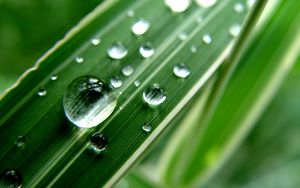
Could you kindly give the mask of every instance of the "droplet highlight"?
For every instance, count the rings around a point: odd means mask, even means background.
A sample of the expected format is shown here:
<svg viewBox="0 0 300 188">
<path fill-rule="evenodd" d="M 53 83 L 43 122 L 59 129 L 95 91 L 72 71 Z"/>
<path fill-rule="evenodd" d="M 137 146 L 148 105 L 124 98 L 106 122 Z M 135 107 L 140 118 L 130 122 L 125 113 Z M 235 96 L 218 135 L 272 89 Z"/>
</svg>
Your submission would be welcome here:
<svg viewBox="0 0 300 188">
<path fill-rule="evenodd" d="M 110 83 L 113 88 L 118 88 L 122 86 L 123 82 L 119 77 L 115 76 L 116 77 L 112 77 L 110 80 Z"/>
<path fill-rule="evenodd" d="M 115 108 L 117 104 L 117 97 L 108 84 L 94 76 L 84 76 L 74 79 L 69 85 L 63 99 L 63 106 L 66 117 L 75 125 L 81 128 L 89 128 L 94 127 L 98 125 L 105 120 L 111 115 Z"/>
<path fill-rule="evenodd" d="M 138 87 L 140 86 L 141 82 L 138 80 L 137 79 L 134 83 L 135 86 Z"/>
<path fill-rule="evenodd" d="M 205 34 L 202 39 L 205 44 L 210 44 L 212 42 L 212 38 L 209 34 Z"/>
<path fill-rule="evenodd" d="M 205 8 L 207 8 L 212 6 L 216 4 L 217 0 L 197 0 L 195 1 L 200 7 Z"/>
<path fill-rule="evenodd" d="M 103 152 L 106 148 L 108 144 L 108 140 L 103 134 L 99 133 L 94 133 L 91 138 L 90 141 L 90 145 L 92 150 L 97 154 L 99 154 Z"/>
<path fill-rule="evenodd" d="M 129 10 L 127 13 L 128 18 L 129 17 L 133 17 L 135 14 L 136 13 L 132 10 Z"/>
<path fill-rule="evenodd" d="M 148 30 L 150 26 L 150 24 L 147 20 L 140 18 L 142 19 L 140 19 L 132 25 L 131 30 L 133 34 L 138 36 L 141 35 L 145 34 Z"/>
<path fill-rule="evenodd" d="M 150 43 L 147 43 L 141 46 L 140 47 L 139 51 L 142 57 L 144 58 L 148 58 L 152 56 L 152 54 L 153 56 L 155 51 L 153 47 Z"/>
<path fill-rule="evenodd" d="M 131 65 L 127 65 L 123 67 L 121 71 L 123 75 L 129 77 L 127 76 L 131 76 L 134 72 L 134 69 Z"/>
<path fill-rule="evenodd" d="M 146 103 L 150 106 L 152 107 L 157 106 L 163 103 L 166 99 L 166 94 L 162 88 L 157 84 L 153 84 L 153 85 L 147 88 L 143 93 L 143 98 Z"/>
<path fill-rule="evenodd" d="M 43 97 L 47 95 L 47 90 L 44 88 L 40 88 L 38 92 L 37 93 L 38 96 Z"/>
<path fill-rule="evenodd" d="M 17 147 L 17 148 L 22 149 L 26 148 L 25 147 L 25 144 L 26 140 L 24 136 L 20 136 L 16 139 L 15 144 Z"/>
<path fill-rule="evenodd" d="M 99 45 L 101 42 L 102 41 L 98 38 L 93 38 L 92 40 L 91 38 L 91 43 L 95 46 Z"/>
<path fill-rule="evenodd" d="M 191 53 L 196 53 L 197 51 L 197 46 L 196 45 L 192 45 L 190 48 Z"/>
<path fill-rule="evenodd" d="M 178 38 L 182 41 L 186 40 L 187 38 L 188 37 L 186 32 L 181 32 L 178 36 Z"/>
<path fill-rule="evenodd" d="M 7 170 L 9 171 L 5 171 L 1 172 L 0 179 L 0 187 L 3 188 L 20 188 L 22 184 L 23 180 L 23 178 L 20 172 L 16 170 Z"/>
<path fill-rule="evenodd" d="M 233 37 L 237 37 L 239 34 L 241 30 L 241 26 L 238 24 L 234 24 L 236 25 L 232 25 L 229 29 L 229 34 Z"/>
<path fill-rule="evenodd" d="M 244 12 L 244 8 L 245 9 L 243 4 L 239 3 L 236 3 L 234 6 L 234 8 L 235 12 L 240 13 Z"/>
<path fill-rule="evenodd" d="M 84 58 L 80 57 L 75 57 L 75 61 L 80 64 L 84 62 Z"/>
<path fill-rule="evenodd" d="M 53 81 L 54 81 L 58 79 L 58 76 L 57 75 L 53 75 L 49 78 Z"/>
<path fill-rule="evenodd" d="M 190 71 L 187 66 L 183 64 L 180 64 L 175 66 L 174 65 L 173 72 L 175 75 L 176 76 L 180 78 L 186 78 L 190 75 Z"/>
<path fill-rule="evenodd" d="M 118 42 L 113 43 L 110 48 L 108 48 L 107 52 L 109 57 L 113 59 L 118 60 L 123 58 L 128 54 L 128 50 L 126 46 L 122 43 L 118 41 Z"/>
<path fill-rule="evenodd" d="M 172 12 L 177 13 L 183 12 L 187 10 L 190 6 L 191 4 L 191 0 L 165 0 L 165 4 Z"/>
<path fill-rule="evenodd" d="M 151 124 L 147 123 L 145 123 L 142 128 L 144 132 L 148 132 L 147 133 L 151 131 L 152 129 L 152 128 Z"/>
</svg>

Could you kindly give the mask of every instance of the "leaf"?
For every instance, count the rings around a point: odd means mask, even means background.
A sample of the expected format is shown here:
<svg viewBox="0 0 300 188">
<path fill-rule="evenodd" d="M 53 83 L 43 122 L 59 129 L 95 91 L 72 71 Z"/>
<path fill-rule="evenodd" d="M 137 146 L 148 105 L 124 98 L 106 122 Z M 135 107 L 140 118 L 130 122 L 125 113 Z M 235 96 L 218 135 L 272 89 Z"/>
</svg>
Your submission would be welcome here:
<svg viewBox="0 0 300 188">
<path fill-rule="evenodd" d="M 178 142 L 185 143 L 186 147 L 181 147 L 169 153 L 166 152 L 161 164 L 163 180 L 168 186 L 193 187 L 200 185 L 204 185 L 212 178 L 215 173 L 227 160 L 241 143 L 253 126 L 267 105 L 297 57 L 299 52 L 299 29 L 297 25 L 299 18 L 297 3 L 281 1 L 275 10 L 274 15 L 260 28 L 260 32 L 253 39 L 246 51 L 241 56 L 237 69 L 225 90 L 216 106 L 213 110 L 210 117 L 208 118 L 199 113 L 199 120 L 193 124 L 193 134 L 187 135 Z M 171 140 L 170 145 L 177 142 L 175 137 Z M 209 101 L 209 105 L 214 103 L 214 101 Z M 184 128 L 177 130 L 181 132 Z M 203 123 L 199 127 L 199 122 Z M 207 122 L 203 121 L 206 117 Z"/>
<path fill-rule="evenodd" d="M 163 1 L 124 1 L 112 0 L 105 2 L 67 34 L 65 38 L 41 58 L 37 65 L 27 72 L 9 91 L 2 95 L 2 99 L 0 103 L 0 144 L 0 162 L 1 170 L 12 169 L 18 169 L 24 178 L 23 187 L 110 187 L 119 179 L 152 143 L 170 122 L 199 90 L 223 61 L 229 52 L 233 38 L 226 32 L 231 25 L 242 22 L 247 13 L 246 9 L 241 13 L 234 12 L 232 8 L 237 1 L 222 1 L 209 8 L 200 8 L 194 4 L 185 12 L 174 14 L 165 6 Z M 113 91 L 119 95 L 117 107 L 112 115 L 105 120 L 101 125 L 90 129 L 79 129 L 67 120 L 63 112 L 62 99 L 69 83 L 82 75 L 94 75 L 108 82 L 114 76 L 119 76 L 123 81 L 122 87 Z M 167 92 L 167 100 L 157 108 L 150 108 L 142 100 L 143 91 L 154 83 L 158 83 Z M 107 149 L 102 155 L 96 156 L 89 150 L 91 135 L 99 131 L 109 139 Z M 129 53 L 126 58 L 119 61 L 107 58 L 107 50 L 115 41 L 120 41 L 128 47 Z M 149 21 L 151 25 L 149 31 L 143 36 L 138 37 L 131 34 L 130 28 L 134 22 L 141 17 Z M 192 72 L 187 79 L 176 78 L 173 73 L 173 66 L 184 62 Z M 142 59 L 138 51 L 139 47 L 150 41 L 156 50 L 152 58 Z M 120 72 L 125 65 L 130 65 L 135 69 L 134 74 L 129 77 L 124 76 Z M 21 149 L 15 146 L 15 140 L 22 135 L 25 139 L 25 147 Z M 150 133 L 143 132 L 142 126 L 146 123 L 151 124 L 152 129 Z M 211 43 L 205 44 L 202 39 L 208 32 L 212 38 Z M 47 95 L 42 97 L 36 95 L 40 88 L 47 90 Z M 100 38 L 102 42 L 98 45 L 92 45 L 91 39 Z M 188 35 L 183 41 L 177 37 L 184 32 Z M 198 53 L 192 53 L 190 49 L 194 44 L 198 49 Z M 76 56 L 84 59 L 83 63 L 75 63 Z M 133 18 L 126 15 L 132 10 L 136 14 Z M 138 88 L 134 84 L 136 79 L 142 83 Z M 52 75 L 57 75 L 57 80 L 50 80 Z M 199 24 L 199 15 L 203 18 Z M 229 22 L 223 23 L 225 17 Z"/>
</svg>

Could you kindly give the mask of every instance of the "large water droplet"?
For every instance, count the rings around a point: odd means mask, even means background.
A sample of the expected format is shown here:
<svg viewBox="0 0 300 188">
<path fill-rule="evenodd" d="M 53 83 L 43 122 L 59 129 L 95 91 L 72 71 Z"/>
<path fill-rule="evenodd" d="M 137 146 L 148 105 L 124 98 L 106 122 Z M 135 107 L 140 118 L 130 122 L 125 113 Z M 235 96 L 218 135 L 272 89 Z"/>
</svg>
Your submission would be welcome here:
<svg viewBox="0 0 300 188">
<path fill-rule="evenodd" d="M 91 147 L 93 151 L 97 154 L 98 154 L 104 151 L 106 148 L 108 144 L 108 140 L 107 139 L 103 134 L 99 133 L 94 133 L 91 138 L 90 141 Z"/>
<path fill-rule="evenodd" d="M 144 130 L 142 131 L 149 132 L 153 129 L 152 128 L 151 124 L 147 123 L 145 123 L 142 128 Z"/>
<path fill-rule="evenodd" d="M 116 77 L 112 77 L 110 80 L 110 84 L 113 86 L 111 87 L 118 88 L 122 86 L 123 82 L 119 77 L 115 76 Z"/>
<path fill-rule="evenodd" d="M 240 3 L 236 3 L 234 6 L 234 8 L 235 12 L 240 13 L 242 13 L 244 10 L 244 5 Z"/>
<path fill-rule="evenodd" d="M 207 8 L 213 6 L 216 2 L 216 0 L 196 0 L 196 2 L 199 6 L 203 8 Z"/>
<path fill-rule="evenodd" d="M 40 88 L 37 94 L 38 96 L 43 97 L 47 95 L 47 90 L 44 88 Z"/>
<path fill-rule="evenodd" d="M 210 35 L 209 34 L 205 34 L 202 39 L 204 40 L 202 41 L 206 44 L 210 44 L 212 41 L 212 39 Z"/>
<path fill-rule="evenodd" d="M 143 98 L 146 103 L 150 106 L 157 106 L 163 103 L 166 99 L 166 95 L 163 89 L 157 84 L 153 84 L 153 85 L 147 88 L 143 93 Z"/>
<path fill-rule="evenodd" d="M 23 180 L 22 176 L 20 172 L 16 170 L 7 170 L 9 171 L 5 171 L 1 172 L 0 179 L 0 187 L 3 188 L 20 188 L 22 184 Z"/>
<path fill-rule="evenodd" d="M 151 57 L 154 53 L 154 49 L 152 45 L 149 43 L 145 43 L 147 44 L 142 45 L 139 50 L 140 53 L 143 58 L 147 58 Z"/>
<path fill-rule="evenodd" d="M 174 66 L 173 71 L 175 75 L 176 76 L 180 78 L 185 78 L 189 76 L 190 75 L 190 71 L 187 67 L 187 66 L 183 64 L 179 64 L 179 65 Z"/>
<path fill-rule="evenodd" d="M 111 89 L 108 84 L 94 76 L 84 76 L 76 79 L 72 82 L 69 85 L 63 99 L 63 103 L 64 111 L 68 119 L 74 124 L 79 127 L 84 128 L 89 128 L 97 126 L 111 115 L 115 108 L 117 103 L 117 98 Z"/>
<path fill-rule="evenodd" d="M 173 12 L 177 13 L 186 11 L 189 7 L 191 3 L 191 0 L 165 0 L 166 7 L 167 5 L 171 10 Z"/>
<path fill-rule="evenodd" d="M 133 74 L 134 73 L 134 69 L 131 65 L 127 65 L 123 67 L 122 70 L 121 69 L 123 75 L 128 77 L 129 76 Z"/>
<path fill-rule="evenodd" d="M 100 44 L 101 40 L 98 38 L 93 38 L 92 40 L 91 38 L 91 43 L 96 46 Z"/>
<path fill-rule="evenodd" d="M 229 28 L 229 34 L 233 37 L 237 37 L 239 35 L 241 28 L 241 26 L 237 24 L 233 25 Z"/>
<path fill-rule="evenodd" d="M 84 61 L 84 58 L 80 57 L 75 57 L 75 61 L 80 64 L 81 63 L 85 62 Z"/>
<path fill-rule="evenodd" d="M 143 19 L 141 19 L 139 20 L 132 25 L 131 30 L 134 35 L 141 35 L 145 34 L 148 30 L 150 26 L 150 23 L 147 21 Z"/>
<path fill-rule="evenodd" d="M 109 48 L 107 52 L 110 58 L 111 57 L 113 59 L 121 59 L 125 57 L 128 53 L 128 51 L 127 47 L 120 42 L 119 41 L 114 43 L 113 43 L 110 48 Z"/>
<path fill-rule="evenodd" d="M 24 136 L 20 136 L 16 139 L 15 144 L 19 149 L 24 149 L 25 145 L 25 142 L 26 140 Z"/>
</svg>

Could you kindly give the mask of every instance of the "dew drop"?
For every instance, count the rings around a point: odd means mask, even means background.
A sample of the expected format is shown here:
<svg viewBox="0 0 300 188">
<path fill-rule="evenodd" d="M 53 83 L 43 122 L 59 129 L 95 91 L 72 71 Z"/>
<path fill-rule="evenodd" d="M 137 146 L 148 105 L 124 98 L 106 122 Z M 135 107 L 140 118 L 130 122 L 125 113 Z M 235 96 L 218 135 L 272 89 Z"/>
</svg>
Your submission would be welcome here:
<svg viewBox="0 0 300 188">
<path fill-rule="evenodd" d="M 84 61 L 84 58 L 80 57 L 75 57 L 75 61 L 80 64 L 81 63 L 85 62 Z"/>
<path fill-rule="evenodd" d="M 229 28 L 229 34 L 233 37 L 237 37 L 239 34 L 241 30 L 241 26 L 237 24 L 233 25 Z"/>
<path fill-rule="evenodd" d="M 190 75 L 190 71 L 187 67 L 187 66 L 183 64 L 181 64 L 174 66 L 173 71 L 173 72 L 175 75 L 176 76 L 180 78 L 185 78 L 189 76 Z"/>
<path fill-rule="evenodd" d="M 112 77 L 110 80 L 110 83 L 113 88 L 118 88 L 122 86 L 123 82 L 119 77 L 115 76 L 116 77 Z"/>
<path fill-rule="evenodd" d="M 16 170 L 7 170 L 9 171 L 5 171 L 1 172 L 0 179 L 0 187 L 3 188 L 17 188 L 21 187 L 23 180 L 22 176 L 20 172 Z"/>
<path fill-rule="evenodd" d="M 58 76 L 57 75 L 53 75 L 49 78 L 53 81 L 54 81 L 58 79 Z"/>
<path fill-rule="evenodd" d="M 131 76 L 134 72 L 134 69 L 131 65 L 127 65 L 123 67 L 121 71 L 123 75 L 129 77 L 127 76 Z"/>
<path fill-rule="evenodd" d="M 240 13 L 242 13 L 244 11 L 244 7 L 243 4 L 239 3 L 236 3 L 234 6 L 234 8 L 235 12 Z"/>
<path fill-rule="evenodd" d="M 99 154 L 103 152 L 106 148 L 108 144 L 108 140 L 107 139 L 103 134 L 99 133 L 94 133 L 91 138 L 90 141 L 90 145 L 93 151 L 97 154 Z"/>
<path fill-rule="evenodd" d="M 150 24 L 147 20 L 143 19 L 140 19 L 132 25 L 131 30 L 133 34 L 139 36 L 137 35 L 142 35 L 146 33 L 148 30 L 150 26 Z"/>
<path fill-rule="evenodd" d="M 197 24 L 198 23 L 201 23 L 203 20 L 202 16 L 198 16 L 196 19 Z"/>
<path fill-rule="evenodd" d="M 165 5 L 170 8 L 171 11 L 177 13 L 183 12 L 187 10 L 190 6 L 191 2 L 191 0 L 165 0 Z"/>
<path fill-rule="evenodd" d="M 135 86 L 138 87 L 140 86 L 141 82 L 138 80 L 137 79 L 134 83 Z"/>
<path fill-rule="evenodd" d="M 66 116 L 72 123 L 81 128 L 89 128 L 97 126 L 111 115 L 115 108 L 117 103 L 117 98 L 111 89 L 108 84 L 94 76 L 83 76 L 78 78 L 77 78 L 69 84 L 69 85 L 63 99 L 63 103 L 64 111 Z"/>
<path fill-rule="evenodd" d="M 212 39 L 210 35 L 209 34 L 205 34 L 202 39 L 205 44 L 210 44 L 212 41 Z"/>
<path fill-rule="evenodd" d="M 47 90 L 44 88 L 40 88 L 38 92 L 37 93 L 38 96 L 43 97 L 47 95 Z"/>
<path fill-rule="evenodd" d="M 110 58 L 118 60 L 118 59 L 122 59 L 123 58 L 128 54 L 128 50 L 127 47 L 120 42 L 118 42 L 120 41 L 113 43 L 109 49 L 108 48 L 107 52 Z"/>
<path fill-rule="evenodd" d="M 19 149 L 23 149 L 25 146 L 25 142 L 26 140 L 24 136 L 20 136 L 16 139 L 15 144 Z"/>
<path fill-rule="evenodd" d="M 147 43 L 141 46 L 140 47 L 139 51 L 140 53 L 143 58 L 147 58 L 151 57 L 154 53 L 154 49 L 152 45 L 149 43 Z"/>
<path fill-rule="evenodd" d="M 132 10 L 129 10 L 127 13 L 128 18 L 129 17 L 133 17 L 135 14 L 136 13 Z"/>
<path fill-rule="evenodd" d="M 151 131 L 152 130 L 152 126 L 148 123 L 145 123 L 142 128 L 144 132 L 148 132 L 147 133 Z"/>
<path fill-rule="evenodd" d="M 212 6 L 216 4 L 215 3 L 218 1 L 214 0 L 196 0 L 196 2 L 199 6 L 203 8 L 207 8 Z"/>
<path fill-rule="evenodd" d="M 181 32 L 178 37 L 179 39 L 183 41 L 187 39 L 187 33 L 183 32 Z"/>
<path fill-rule="evenodd" d="M 197 46 L 196 45 L 192 45 L 190 49 L 190 50 L 192 53 L 196 53 L 197 51 Z"/>
<path fill-rule="evenodd" d="M 153 84 L 153 85 L 147 88 L 143 93 L 143 98 L 146 103 L 150 106 L 157 106 L 163 103 L 166 99 L 166 95 L 163 89 L 157 84 Z"/>
<path fill-rule="evenodd" d="M 99 45 L 101 41 L 101 40 L 97 38 L 93 38 L 92 40 L 91 38 L 91 43 L 95 46 Z"/>
</svg>

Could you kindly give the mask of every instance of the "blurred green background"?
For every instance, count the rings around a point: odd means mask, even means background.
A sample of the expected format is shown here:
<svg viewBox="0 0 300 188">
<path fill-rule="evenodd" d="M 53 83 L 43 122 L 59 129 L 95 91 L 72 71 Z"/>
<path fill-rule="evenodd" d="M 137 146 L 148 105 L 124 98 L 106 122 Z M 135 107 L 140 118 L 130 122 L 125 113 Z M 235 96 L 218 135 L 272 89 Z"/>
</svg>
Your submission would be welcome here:
<svg viewBox="0 0 300 188">
<path fill-rule="evenodd" d="M 104 0 L 22 0 L 0 0 L 0 93 L 6 88 L 13 84 L 18 77 L 27 69 L 34 65 L 38 58 L 40 57 L 60 39 L 62 39 L 65 33 L 75 25 L 88 13 Z"/>
</svg>

